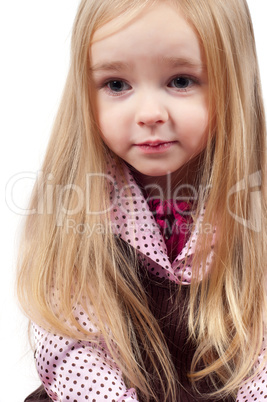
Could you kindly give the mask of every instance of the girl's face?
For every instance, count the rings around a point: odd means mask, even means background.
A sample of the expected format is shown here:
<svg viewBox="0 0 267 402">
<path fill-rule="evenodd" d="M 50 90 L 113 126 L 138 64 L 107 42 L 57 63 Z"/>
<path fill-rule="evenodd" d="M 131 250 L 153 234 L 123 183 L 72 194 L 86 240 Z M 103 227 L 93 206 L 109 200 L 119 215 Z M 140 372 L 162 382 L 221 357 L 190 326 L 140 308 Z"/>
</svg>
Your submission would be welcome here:
<svg viewBox="0 0 267 402">
<path fill-rule="evenodd" d="M 155 6 L 149 8 L 119 31 L 106 35 L 113 28 L 114 21 L 105 25 L 95 33 L 91 48 L 91 61 L 93 78 L 96 90 L 97 108 L 97 116 L 103 140 L 112 151 L 142 174 L 152 176 L 161 176 L 177 171 L 202 151 L 206 146 L 208 134 L 208 88 L 207 75 L 201 47 L 196 33 L 184 18 L 183 15 L 166 2 L 160 2 Z"/>
</svg>

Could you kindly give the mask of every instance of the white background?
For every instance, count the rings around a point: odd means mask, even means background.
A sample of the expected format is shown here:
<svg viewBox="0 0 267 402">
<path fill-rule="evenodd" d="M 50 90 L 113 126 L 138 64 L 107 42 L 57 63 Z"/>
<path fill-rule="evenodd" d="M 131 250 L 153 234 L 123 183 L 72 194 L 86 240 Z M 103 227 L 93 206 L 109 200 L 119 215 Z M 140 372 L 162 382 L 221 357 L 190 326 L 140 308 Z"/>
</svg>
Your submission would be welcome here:
<svg viewBox="0 0 267 402">
<path fill-rule="evenodd" d="M 0 402 L 23 402 L 25 396 L 39 385 L 33 361 L 33 355 L 27 339 L 27 321 L 21 313 L 16 301 L 14 286 L 15 265 L 18 241 L 22 218 L 12 210 L 9 197 L 5 200 L 5 188 L 15 174 L 32 171 L 30 177 L 38 171 L 44 154 L 68 69 L 71 28 L 79 0 L 7 0 L 0 3 L 0 128 L 0 157 L 1 167 L 0 171 L 1 187 L 0 209 L 1 251 L 2 259 L 0 275 Z M 265 103 L 267 103 L 267 73 L 266 41 L 267 37 L 266 10 L 266 0 L 249 0 L 255 30 Z M 30 179 L 16 184 L 16 190 L 13 195 L 18 207 L 23 208 L 26 204 L 34 180 Z"/>
</svg>

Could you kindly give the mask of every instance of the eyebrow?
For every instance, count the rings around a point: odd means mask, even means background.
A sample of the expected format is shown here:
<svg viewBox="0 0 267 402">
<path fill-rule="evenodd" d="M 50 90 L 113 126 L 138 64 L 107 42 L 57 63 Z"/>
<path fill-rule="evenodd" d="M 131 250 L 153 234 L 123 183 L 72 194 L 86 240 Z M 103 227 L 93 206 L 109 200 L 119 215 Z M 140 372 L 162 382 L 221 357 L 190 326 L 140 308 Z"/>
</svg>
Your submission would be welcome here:
<svg viewBox="0 0 267 402">
<path fill-rule="evenodd" d="M 165 64 L 165 65 L 173 68 L 180 67 L 197 68 L 202 70 L 206 69 L 206 66 L 201 63 L 189 58 L 175 57 L 162 57 L 158 58 L 159 64 Z M 116 61 L 112 62 L 107 62 L 99 63 L 93 66 L 89 69 L 93 72 L 100 71 L 110 71 L 119 72 L 124 71 L 131 70 L 132 66 L 128 63 L 123 62 L 119 61 Z"/>
<path fill-rule="evenodd" d="M 101 71 L 115 71 L 119 72 L 123 70 L 128 70 L 130 69 L 130 65 L 129 64 L 124 62 L 117 61 L 115 62 L 109 62 L 99 63 L 93 66 L 92 65 L 90 69 L 92 72 Z"/>
<path fill-rule="evenodd" d="M 205 69 L 206 67 L 203 63 L 196 61 L 195 60 L 190 58 L 176 57 L 161 57 L 160 60 L 163 64 L 169 65 L 171 67 L 181 67 L 198 68 Z"/>
</svg>

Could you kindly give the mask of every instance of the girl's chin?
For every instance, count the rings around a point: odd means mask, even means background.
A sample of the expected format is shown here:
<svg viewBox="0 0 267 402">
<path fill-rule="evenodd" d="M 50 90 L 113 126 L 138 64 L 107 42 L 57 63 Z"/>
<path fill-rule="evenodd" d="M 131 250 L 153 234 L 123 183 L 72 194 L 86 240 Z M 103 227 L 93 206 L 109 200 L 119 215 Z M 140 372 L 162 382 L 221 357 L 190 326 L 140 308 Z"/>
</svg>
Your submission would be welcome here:
<svg viewBox="0 0 267 402">
<path fill-rule="evenodd" d="M 132 168 L 133 172 L 140 177 L 149 178 L 154 179 L 158 177 L 164 177 L 174 172 L 171 171 L 158 171 L 152 170 L 154 171 L 146 170 L 138 170 L 134 168 Z"/>
<path fill-rule="evenodd" d="M 162 169 L 162 166 L 159 170 L 159 166 L 150 168 L 144 167 L 137 168 L 137 167 L 132 165 L 128 163 L 126 163 L 131 170 L 132 171 L 138 175 L 143 176 L 154 178 L 159 177 L 163 177 L 173 173 L 178 170 L 176 169 L 171 169 L 167 170 L 166 168 Z"/>
</svg>

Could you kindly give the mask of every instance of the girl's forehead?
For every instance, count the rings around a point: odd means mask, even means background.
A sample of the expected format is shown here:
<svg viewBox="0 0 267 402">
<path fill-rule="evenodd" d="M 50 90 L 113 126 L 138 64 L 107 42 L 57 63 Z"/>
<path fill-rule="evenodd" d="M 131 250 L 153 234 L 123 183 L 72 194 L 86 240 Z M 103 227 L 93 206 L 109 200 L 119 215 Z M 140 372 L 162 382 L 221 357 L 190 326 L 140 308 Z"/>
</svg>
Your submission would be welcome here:
<svg viewBox="0 0 267 402">
<path fill-rule="evenodd" d="M 193 64 L 202 64 L 202 51 L 198 36 L 193 28 L 184 17 L 182 13 L 167 2 L 160 2 L 152 6 L 146 8 L 133 19 L 125 24 L 122 17 L 118 17 L 117 21 L 110 21 L 98 30 L 96 32 L 93 38 L 91 49 L 92 62 L 102 62 L 112 58 L 123 59 L 129 57 L 155 58 L 155 62 L 159 59 L 177 57 L 187 59 Z M 118 23 L 124 23 L 120 29 L 118 29 Z"/>
<path fill-rule="evenodd" d="M 182 14 L 178 7 L 173 4 L 169 1 L 158 1 L 154 3 L 149 3 L 140 9 L 141 8 L 132 9 L 131 12 L 127 12 L 113 18 L 112 18 L 95 31 L 91 41 L 91 45 L 95 42 L 103 39 L 107 37 L 125 29 L 129 26 L 134 24 L 137 20 L 139 22 L 146 19 L 147 15 L 157 14 L 153 11 L 158 10 L 166 11 L 168 8 L 175 16 L 175 13 L 181 17 L 182 17 Z M 151 28 L 149 25 L 146 25 L 147 31 Z"/>
<path fill-rule="evenodd" d="M 149 6 L 141 7 L 141 11 L 139 8 L 134 9 L 134 8 L 130 11 L 132 12 L 127 12 L 127 10 L 123 11 L 122 14 L 117 15 L 113 15 L 113 14 L 109 16 L 107 22 L 99 21 L 100 26 L 95 31 L 92 38 L 91 39 L 91 43 L 94 43 L 96 41 L 101 40 L 110 35 L 116 32 L 117 32 L 126 26 L 130 23 L 135 19 L 138 18 L 143 9 L 147 8 Z"/>
</svg>

